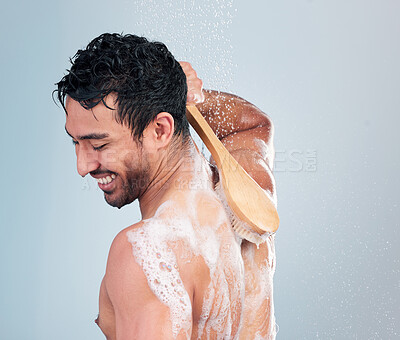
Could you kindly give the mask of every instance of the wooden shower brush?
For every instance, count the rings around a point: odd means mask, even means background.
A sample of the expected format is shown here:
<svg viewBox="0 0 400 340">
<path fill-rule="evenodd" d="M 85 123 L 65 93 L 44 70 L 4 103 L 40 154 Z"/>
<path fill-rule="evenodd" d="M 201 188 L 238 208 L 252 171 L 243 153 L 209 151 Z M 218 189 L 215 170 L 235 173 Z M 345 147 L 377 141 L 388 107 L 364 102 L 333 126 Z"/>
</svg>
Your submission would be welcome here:
<svg viewBox="0 0 400 340">
<path fill-rule="evenodd" d="M 258 244 L 264 239 L 259 236 L 265 234 L 269 235 L 277 230 L 279 226 L 279 217 L 275 206 L 264 190 L 258 185 L 231 155 L 214 133 L 195 105 L 187 106 L 186 114 L 189 122 L 200 137 L 210 152 L 218 168 L 220 181 L 217 185 L 216 190 L 222 196 L 224 205 L 230 216 L 232 226 L 239 236 L 251 242 Z M 217 186 L 222 184 L 222 190 Z"/>
</svg>

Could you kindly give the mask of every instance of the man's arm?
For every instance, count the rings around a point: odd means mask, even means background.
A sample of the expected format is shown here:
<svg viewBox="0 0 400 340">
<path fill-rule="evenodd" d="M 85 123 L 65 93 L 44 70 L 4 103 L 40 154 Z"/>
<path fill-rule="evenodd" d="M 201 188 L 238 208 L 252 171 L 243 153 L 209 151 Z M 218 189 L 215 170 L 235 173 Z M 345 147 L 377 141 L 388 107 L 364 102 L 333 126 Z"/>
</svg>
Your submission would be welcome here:
<svg viewBox="0 0 400 340">
<path fill-rule="evenodd" d="M 276 205 L 276 196 L 275 181 L 272 172 L 274 157 L 274 151 L 273 140 L 274 130 L 272 122 L 268 116 L 257 107 L 245 100 L 235 95 L 217 91 L 208 90 L 202 91 L 202 81 L 198 78 L 196 73 L 189 63 L 185 62 L 180 63 L 187 77 L 188 91 L 188 103 L 195 104 L 214 132 L 231 154 L 239 163 L 260 186 L 270 194 Z"/>
<path fill-rule="evenodd" d="M 234 95 L 215 91 L 202 91 L 202 83 L 189 63 L 181 63 L 188 80 L 188 103 L 195 104 L 207 121 L 214 132 L 232 155 L 238 162 L 261 187 L 268 192 L 276 206 L 276 193 L 275 182 L 272 172 L 274 157 L 273 137 L 274 131 L 272 122 L 268 116 L 255 106 L 243 99 Z M 274 236 L 270 236 L 267 240 L 258 247 L 254 244 L 243 240 L 241 248 L 245 269 L 245 285 L 246 289 L 242 328 L 240 334 L 240 339 L 252 339 L 258 337 L 272 339 L 276 336 L 273 299 L 273 277 L 275 269 L 275 259 Z"/>
<path fill-rule="evenodd" d="M 272 174 L 272 170 L 274 157 L 273 136 L 274 130 L 270 118 L 254 105 L 237 96 L 226 93 L 207 90 L 204 92 L 205 98 L 204 102 L 197 105 L 200 111 L 223 144 L 232 155 L 258 184 L 271 195 L 275 204 L 276 204 L 275 182 Z"/>
<path fill-rule="evenodd" d="M 273 139 L 273 126 L 271 120 L 259 109 L 245 100 L 234 95 L 212 91 L 205 91 L 205 101 L 197 106 L 228 151 L 260 186 L 269 193 L 276 205 L 275 181 L 272 172 L 274 156 Z M 273 237 L 270 237 L 258 247 L 254 244 L 243 239 L 241 249 L 245 269 L 245 299 L 242 328 L 240 332 L 240 339 L 253 339 L 259 336 L 263 338 L 273 339 L 275 335 L 275 324 L 273 298 L 273 276 L 275 268 L 275 254 Z"/>
<path fill-rule="evenodd" d="M 110 250 L 104 282 L 106 290 L 112 304 L 115 315 L 116 335 L 112 340 L 149 339 L 183 339 L 187 336 L 181 333 L 176 337 L 172 333 L 171 313 L 170 309 L 164 304 L 159 299 L 152 291 L 149 286 L 148 279 L 145 274 L 142 267 L 137 263 L 132 251 L 132 245 L 128 240 L 125 230 L 118 234 L 114 240 Z M 192 322 L 192 319 L 186 321 Z"/>
</svg>

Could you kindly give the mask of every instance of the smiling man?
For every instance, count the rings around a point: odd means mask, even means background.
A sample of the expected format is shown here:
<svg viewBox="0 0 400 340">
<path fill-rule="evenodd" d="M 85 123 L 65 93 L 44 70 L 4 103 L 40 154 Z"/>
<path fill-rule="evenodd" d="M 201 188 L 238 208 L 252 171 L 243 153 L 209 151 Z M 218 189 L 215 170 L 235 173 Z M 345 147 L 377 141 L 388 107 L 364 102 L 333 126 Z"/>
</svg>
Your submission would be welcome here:
<svg viewBox="0 0 400 340">
<path fill-rule="evenodd" d="M 90 175 L 96 178 L 108 204 L 119 208 L 138 199 L 143 220 L 122 230 L 113 241 L 100 291 L 98 324 L 108 339 L 232 339 L 275 338 L 275 328 L 272 293 L 272 281 L 275 265 L 273 237 L 269 238 L 258 248 L 235 235 L 220 200 L 213 190 L 219 176 L 199 152 L 190 136 L 188 123 L 185 116 L 186 102 L 199 103 L 198 107 L 220 139 L 256 181 L 275 198 L 275 187 L 271 170 L 274 154 L 272 142 L 273 129 L 269 118 L 253 105 L 236 96 L 210 91 L 203 92 L 201 82 L 189 63 L 178 63 L 163 44 L 151 42 L 133 35 L 103 34 L 91 42 L 86 49 L 78 51 L 72 61 L 71 69 L 58 84 L 58 98 L 66 112 L 66 129 L 76 147 L 78 173 L 82 176 Z"/>
</svg>

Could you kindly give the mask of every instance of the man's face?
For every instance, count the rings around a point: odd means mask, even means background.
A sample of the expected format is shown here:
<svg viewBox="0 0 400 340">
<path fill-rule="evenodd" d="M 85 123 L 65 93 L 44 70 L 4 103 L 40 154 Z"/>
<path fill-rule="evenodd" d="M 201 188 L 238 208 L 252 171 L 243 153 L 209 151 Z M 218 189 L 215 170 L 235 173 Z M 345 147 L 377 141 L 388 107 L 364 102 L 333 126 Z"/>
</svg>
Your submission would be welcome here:
<svg viewBox="0 0 400 340">
<path fill-rule="evenodd" d="M 141 195 L 150 182 L 150 165 L 145 147 L 134 140 L 130 128 L 117 122 L 114 118 L 116 111 L 111 110 L 101 103 L 96 106 L 91 110 L 86 110 L 76 101 L 67 96 L 66 105 L 67 114 L 65 127 L 67 132 L 72 138 L 76 149 L 78 174 L 85 177 L 88 173 L 98 181 L 100 189 L 103 190 L 107 203 L 118 208 L 130 203 Z M 107 106 L 115 109 L 114 98 L 110 94 L 106 99 Z"/>
</svg>

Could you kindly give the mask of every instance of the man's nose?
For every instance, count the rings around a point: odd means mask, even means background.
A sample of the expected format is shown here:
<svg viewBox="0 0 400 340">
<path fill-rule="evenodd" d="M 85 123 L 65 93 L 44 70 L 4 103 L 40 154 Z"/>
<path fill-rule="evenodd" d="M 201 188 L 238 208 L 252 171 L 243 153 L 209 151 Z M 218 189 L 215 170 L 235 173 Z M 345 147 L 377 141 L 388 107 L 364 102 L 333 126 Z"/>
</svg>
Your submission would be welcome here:
<svg viewBox="0 0 400 340">
<path fill-rule="evenodd" d="M 79 148 L 79 150 L 77 150 L 77 169 L 79 174 L 83 177 L 85 176 L 89 173 L 99 168 L 100 164 L 97 157 L 97 153 L 94 151 L 89 150 L 85 148 Z"/>
</svg>

